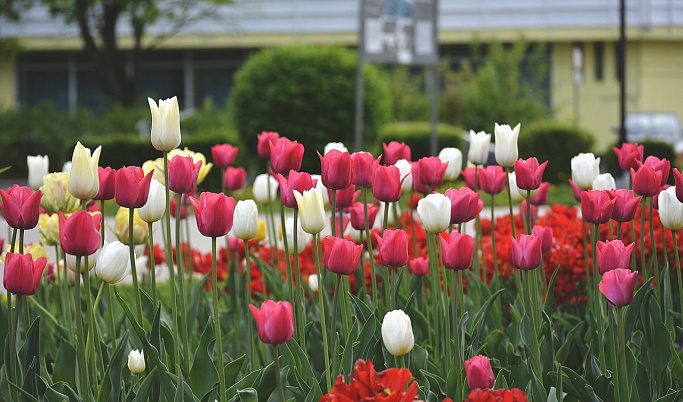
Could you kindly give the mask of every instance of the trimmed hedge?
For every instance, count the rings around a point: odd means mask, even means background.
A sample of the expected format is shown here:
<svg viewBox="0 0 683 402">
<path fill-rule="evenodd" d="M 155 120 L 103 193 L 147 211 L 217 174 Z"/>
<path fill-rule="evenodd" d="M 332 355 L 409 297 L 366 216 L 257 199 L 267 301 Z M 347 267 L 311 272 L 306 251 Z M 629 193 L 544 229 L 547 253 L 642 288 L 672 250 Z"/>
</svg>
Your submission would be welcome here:
<svg viewBox="0 0 683 402">
<path fill-rule="evenodd" d="M 431 138 L 431 122 L 395 122 L 384 126 L 378 138 L 378 143 L 376 147 L 376 154 L 382 154 L 382 143 L 388 143 L 392 141 L 404 142 L 411 147 L 411 157 L 414 161 L 427 156 L 431 156 L 430 150 Z M 439 149 L 447 147 L 455 147 L 465 152 L 466 144 L 462 136 L 464 130 L 458 127 L 447 124 L 440 124 L 437 126 L 438 144 Z"/>
</svg>

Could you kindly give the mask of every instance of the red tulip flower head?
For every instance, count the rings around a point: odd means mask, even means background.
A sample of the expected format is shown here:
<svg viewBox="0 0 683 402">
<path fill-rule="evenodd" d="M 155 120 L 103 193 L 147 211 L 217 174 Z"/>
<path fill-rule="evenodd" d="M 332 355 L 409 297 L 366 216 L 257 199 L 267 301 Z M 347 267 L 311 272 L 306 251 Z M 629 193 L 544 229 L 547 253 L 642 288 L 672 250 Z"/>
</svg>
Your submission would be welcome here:
<svg viewBox="0 0 683 402">
<path fill-rule="evenodd" d="M 613 208 L 615 201 L 610 197 L 608 192 L 603 190 L 587 190 L 582 193 L 581 208 L 583 218 L 589 223 L 598 224 L 602 224 L 607 222 L 611 219 Z"/>
<path fill-rule="evenodd" d="M 644 146 L 633 143 L 623 143 L 620 149 L 615 147 L 612 148 L 615 153 L 617 157 L 620 168 L 624 170 L 637 169 L 639 166 L 639 162 L 642 163 L 644 156 Z"/>
<path fill-rule="evenodd" d="M 637 210 L 638 205 L 642 198 L 641 196 L 636 197 L 633 191 L 628 189 L 608 190 L 609 195 L 614 201 L 611 218 L 619 222 L 627 222 L 633 219 Z"/>
<path fill-rule="evenodd" d="M 68 219 L 63 212 L 59 211 L 59 224 L 60 244 L 65 253 L 77 256 L 88 256 L 96 252 L 101 242 L 101 238 L 99 230 L 101 218 L 100 214 L 93 216 L 88 212 L 81 210 L 76 210 Z"/>
<path fill-rule="evenodd" d="M 362 151 L 351 154 L 353 177 L 353 183 L 359 187 L 368 187 L 372 185 L 374 171 L 379 165 L 381 156 L 375 159 L 371 153 Z"/>
<path fill-rule="evenodd" d="M 270 159 L 271 155 L 271 150 L 270 146 L 271 142 L 275 144 L 280 137 L 277 132 L 269 132 L 263 131 L 258 137 L 257 152 L 260 157 L 266 159 Z"/>
<path fill-rule="evenodd" d="M 365 217 L 365 204 L 360 202 L 355 202 L 348 210 L 350 214 L 350 222 L 352 226 L 355 230 L 366 230 Z M 367 204 L 368 216 L 368 222 L 367 227 L 370 228 L 374 225 L 375 220 L 379 210 L 379 208 L 371 204 Z"/>
<path fill-rule="evenodd" d="M 399 201 L 402 193 L 402 185 L 405 178 L 400 178 L 400 169 L 392 164 L 391 166 L 378 166 L 375 171 L 372 178 L 372 191 L 373 195 L 377 200 L 385 202 L 395 202 Z"/>
<path fill-rule="evenodd" d="M 404 143 L 399 143 L 395 141 L 391 141 L 389 144 L 383 143 L 383 153 L 385 161 L 385 165 L 394 165 L 398 160 L 403 159 L 410 161 L 411 159 L 411 150 L 409 146 Z"/>
<path fill-rule="evenodd" d="M 236 204 L 234 199 L 223 194 L 203 192 L 198 201 L 194 198 L 189 198 L 194 208 L 198 228 L 201 234 L 207 237 L 220 237 L 226 235 L 232 227 L 233 223 L 234 211 Z"/>
<path fill-rule="evenodd" d="M 211 152 L 214 164 L 216 166 L 223 169 L 233 165 L 239 150 L 239 147 L 234 146 L 230 144 L 218 144 L 211 147 Z"/>
<path fill-rule="evenodd" d="M 662 174 L 661 172 L 656 170 L 654 167 L 646 165 L 641 165 L 636 172 L 633 168 L 630 169 L 634 192 L 641 196 L 648 197 L 654 196 L 659 192 Z"/>
<path fill-rule="evenodd" d="M 381 264 L 391 268 L 399 268 L 409 263 L 408 244 L 408 233 L 404 230 L 399 229 L 397 230 L 385 230 L 381 236 L 375 232 L 374 236 L 378 244 Z"/>
<path fill-rule="evenodd" d="M 357 245 L 353 242 L 339 237 L 328 236 L 323 239 L 323 258 L 324 264 L 329 271 L 341 275 L 350 275 L 354 273 L 359 263 L 363 245 Z"/>
<path fill-rule="evenodd" d="M 534 205 L 539 206 L 547 204 L 548 200 L 548 194 L 550 183 L 548 182 L 543 182 L 540 186 L 536 194 L 532 195 L 529 200 L 533 206 Z"/>
<path fill-rule="evenodd" d="M 99 189 L 97 195 L 92 199 L 99 200 L 109 200 L 115 198 L 115 184 L 116 170 L 109 167 L 103 168 L 98 166 L 99 185 Z"/>
<path fill-rule="evenodd" d="M 632 252 L 636 243 L 632 243 L 627 246 L 620 240 L 604 241 L 598 241 L 596 244 L 597 258 L 597 264 L 599 272 L 603 275 L 607 272 L 621 268 L 628 269 L 629 267 Z"/>
<path fill-rule="evenodd" d="M 246 170 L 242 167 L 235 168 L 237 167 L 228 166 L 225 171 L 224 178 L 224 185 L 226 190 L 231 191 L 238 190 L 244 188 L 246 180 Z"/>
<path fill-rule="evenodd" d="M 343 189 L 335 190 L 327 188 L 330 201 L 332 198 L 332 192 L 336 191 L 336 198 L 335 200 L 336 204 L 336 208 L 347 208 L 351 206 L 355 202 L 357 198 L 360 193 L 360 190 L 356 191 L 355 186 L 352 184 L 347 187 Z"/>
<path fill-rule="evenodd" d="M 289 172 L 288 177 L 278 174 L 275 176 L 279 183 L 281 200 L 284 206 L 295 209 L 298 209 L 298 205 L 293 193 L 295 190 L 302 194 L 306 191 L 310 190 L 316 186 L 316 181 L 312 179 L 311 174 L 304 172 L 298 172 L 293 170 Z"/>
<path fill-rule="evenodd" d="M 41 280 L 44 269 L 48 260 L 44 257 L 40 257 L 34 261 L 31 254 L 6 253 L 3 281 L 4 288 L 9 292 L 19 295 L 32 295 L 36 292 Z"/>
<path fill-rule="evenodd" d="M 470 269 L 473 263 L 474 247 L 474 240 L 470 235 L 456 232 L 452 232 L 448 238 L 441 237 L 442 249 L 443 249 L 442 260 L 445 268 L 455 270 L 463 270 Z"/>
<path fill-rule="evenodd" d="M 675 184 L 676 192 L 676 196 L 679 201 L 679 202 L 683 202 L 683 173 L 682 173 L 676 168 L 675 167 L 673 171 Z"/>
<path fill-rule="evenodd" d="M 479 189 L 480 181 L 478 174 L 481 169 L 482 168 L 469 166 L 462 170 L 461 174 L 465 180 L 467 187 L 475 191 Z M 475 174 L 477 175 L 476 180 L 476 184 L 475 181 Z"/>
<path fill-rule="evenodd" d="M 653 155 L 647 157 L 643 163 L 643 165 L 648 166 L 652 166 L 656 171 L 661 173 L 660 182 L 660 187 L 665 185 L 668 180 L 670 172 L 670 163 L 666 158 L 661 159 Z"/>
<path fill-rule="evenodd" d="M 552 248 L 553 242 L 553 231 L 552 227 L 540 226 L 537 225 L 532 228 L 532 234 L 542 239 L 542 253 L 548 252 Z"/>
<path fill-rule="evenodd" d="M 150 183 L 154 172 L 152 171 L 145 175 L 142 168 L 135 166 L 123 167 L 116 172 L 116 177 L 115 194 L 117 205 L 128 208 L 139 208 L 145 205 L 147 201 L 149 193 Z"/>
<path fill-rule="evenodd" d="M 516 175 L 517 187 L 521 190 L 535 190 L 539 188 L 542 182 L 542 176 L 548 161 L 546 161 L 539 165 L 538 160 L 534 157 L 533 157 L 526 160 L 520 159 L 515 162 L 514 167 Z"/>
<path fill-rule="evenodd" d="M 489 389 L 494 386 L 495 380 L 492 370 L 489 357 L 478 355 L 469 359 L 464 362 L 468 386 L 472 389 L 476 389 L 480 388 L 485 389 Z"/>
<path fill-rule="evenodd" d="M 286 301 L 279 301 L 265 300 L 262 304 L 260 309 L 250 304 L 249 308 L 255 320 L 259 337 L 261 341 L 267 344 L 281 344 L 287 342 L 292 336 L 294 331 L 293 314 L 293 310 L 291 304 Z"/>
<path fill-rule="evenodd" d="M 170 190 L 176 193 L 184 194 L 192 192 L 196 186 L 197 180 L 202 163 L 201 160 L 194 164 L 192 156 L 186 156 L 176 155 L 168 162 L 169 178 L 168 186 Z"/>
<path fill-rule="evenodd" d="M 176 197 L 172 197 L 170 201 L 170 203 L 169 208 L 171 217 L 176 218 L 177 210 L 177 204 L 178 202 Z M 187 209 L 188 209 L 185 204 L 181 202 L 180 213 L 180 219 L 185 219 L 187 216 Z M 190 197 L 193 198 L 194 200 L 194 197 Z"/>
<path fill-rule="evenodd" d="M 413 180 L 412 179 L 413 186 L 413 190 L 418 193 L 425 195 L 429 195 L 432 191 L 432 187 L 426 184 L 421 181 L 420 171 L 420 167 L 418 162 L 412 162 L 412 173 L 411 173 Z"/>
<path fill-rule="evenodd" d="M 521 235 L 519 241 L 510 236 L 512 248 L 512 260 L 515 267 L 521 270 L 530 270 L 538 268 L 541 262 L 542 252 L 542 238 L 532 235 Z"/>
<path fill-rule="evenodd" d="M 599 290 L 606 298 L 609 303 L 616 307 L 623 307 L 628 305 L 633 301 L 634 295 L 635 283 L 637 278 L 638 272 L 627 269 L 618 268 L 605 273 L 599 284 Z"/>
<path fill-rule="evenodd" d="M 443 184 L 445 173 L 448 163 L 441 161 L 441 159 L 437 157 L 425 157 L 418 160 L 419 170 L 419 181 L 428 187 L 435 188 Z"/>
<path fill-rule="evenodd" d="M 449 189 L 444 193 L 451 201 L 451 224 L 457 224 L 464 223 L 476 218 L 483 208 L 484 204 L 483 200 L 480 199 L 480 195 L 467 187 L 460 189 Z"/>
<path fill-rule="evenodd" d="M 270 146 L 270 152 L 271 168 L 274 173 L 278 173 L 284 175 L 288 175 L 291 170 L 298 171 L 300 170 L 301 165 L 304 152 L 304 146 L 296 141 L 292 141 L 285 137 L 281 137 L 274 142 L 271 139 Z"/>
<path fill-rule="evenodd" d="M 34 228 L 38 223 L 40 212 L 40 202 L 43 194 L 40 190 L 33 192 L 30 187 L 22 186 L 15 184 L 6 191 L 0 189 L 0 196 L 2 199 L 0 206 L 3 215 L 9 226 L 15 229 L 21 229 L 25 230 Z"/>
<path fill-rule="evenodd" d="M 353 166 L 350 154 L 336 149 L 332 149 L 324 156 L 318 154 L 321 162 L 321 176 L 323 184 L 328 188 L 338 190 L 347 188 L 353 181 Z"/>
<path fill-rule="evenodd" d="M 418 257 L 410 260 L 409 263 L 409 272 L 414 275 L 421 276 L 427 275 L 429 272 L 429 259 L 426 257 Z"/>
<path fill-rule="evenodd" d="M 581 202 L 581 195 L 585 190 L 582 189 L 577 186 L 573 181 L 574 180 L 569 179 L 569 182 L 573 192 L 574 197 L 577 202 Z"/>
<path fill-rule="evenodd" d="M 502 167 L 498 165 L 491 165 L 484 168 L 480 168 L 478 171 L 478 183 L 484 193 L 493 195 L 502 192 L 505 187 L 507 176 Z"/>
</svg>

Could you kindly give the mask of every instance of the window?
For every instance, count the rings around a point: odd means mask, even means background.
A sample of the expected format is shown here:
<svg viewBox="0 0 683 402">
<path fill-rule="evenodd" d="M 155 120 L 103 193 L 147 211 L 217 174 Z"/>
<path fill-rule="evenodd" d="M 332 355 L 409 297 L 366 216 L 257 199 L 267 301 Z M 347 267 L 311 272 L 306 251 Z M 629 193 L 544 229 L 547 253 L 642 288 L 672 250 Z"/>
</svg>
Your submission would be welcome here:
<svg viewBox="0 0 683 402">
<path fill-rule="evenodd" d="M 596 42 L 593 47 L 594 53 L 594 70 L 595 80 L 599 82 L 599 81 L 603 81 L 604 75 L 604 42 Z"/>
</svg>

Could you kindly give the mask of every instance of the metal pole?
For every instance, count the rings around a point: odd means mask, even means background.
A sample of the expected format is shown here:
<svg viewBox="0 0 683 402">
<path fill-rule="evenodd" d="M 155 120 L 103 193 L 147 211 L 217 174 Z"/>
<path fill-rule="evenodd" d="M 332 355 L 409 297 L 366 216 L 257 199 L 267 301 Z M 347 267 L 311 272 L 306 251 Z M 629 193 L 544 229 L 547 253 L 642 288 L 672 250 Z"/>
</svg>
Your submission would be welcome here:
<svg viewBox="0 0 683 402">
<path fill-rule="evenodd" d="M 620 26 L 619 49 L 618 53 L 619 57 L 618 63 L 619 67 L 620 95 L 619 102 L 620 100 L 620 113 L 619 136 L 618 147 L 626 141 L 626 129 L 625 125 L 626 105 L 626 35 L 625 30 L 626 26 L 625 19 L 626 9 L 625 0 L 620 0 Z"/>
<path fill-rule="evenodd" d="M 354 147 L 355 151 L 361 151 L 363 147 L 363 143 L 364 97 L 364 74 L 363 70 L 364 60 L 363 53 L 364 55 L 364 40 L 365 40 L 363 19 L 364 7 L 364 0 L 359 0 L 359 7 L 358 20 L 359 24 L 358 31 L 358 57 L 355 94 L 355 117 L 354 136 L 355 142 Z"/>
<path fill-rule="evenodd" d="M 438 119 L 439 97 L 439 76 L 438 72 L 439 66 L 437 64 L 428 67 L 431 77 L 432 86 L 431 95 L 431 130 L 430 153 L 433 157 L 439 154 L 438 144 Z"/>
</svg>

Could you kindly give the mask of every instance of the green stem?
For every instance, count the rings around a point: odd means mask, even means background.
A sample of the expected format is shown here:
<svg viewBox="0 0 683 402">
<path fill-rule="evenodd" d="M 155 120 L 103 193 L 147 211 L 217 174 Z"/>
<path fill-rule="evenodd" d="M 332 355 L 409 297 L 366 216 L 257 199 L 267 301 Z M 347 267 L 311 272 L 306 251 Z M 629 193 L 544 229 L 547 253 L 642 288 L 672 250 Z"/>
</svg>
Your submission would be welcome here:
<svg viewBox="0 0 683 402">
<path fill-rule="evenodd" d="M 630 401 L 630 390 L 628 378 L 628 374 L 626 356 L 626 342 L 624 317 L 625 313 L 625 309 L 622 307 L 618 307 L 616 312 L 618 321 L 617 325 L 619 341 L 618 340 L 619 348 L 620 370 L 619 377 L 621 396 L 619 400 L 624 401 Z"/>
<path fill-rule="evenodd" d="M 182 367 L 187 371 L 189 371 L 189 343 L 187 323 L 187 314 L 185 298 L 184 279 L 185 273 L 183 261 L 182 243 L 180 238 L 181 232 L 181 212 L 182 194 L 177 194 L 176 198 L 177 198 L 175 226 L 176 242 L 176 257 L 178 269 L 178 282 L 180 305 L 180 311 L 181 315 L 180 320 L 181 339 L 183 347 L 182 361 L 183 363 Z"/>
<path fill-rule="evenodd" d="M 128 239 L 129 255 L 131 266 L 131 272 L 133 281 L 134 293 L 135 295 L 136 311 L 138 323 L 142 326 L 144 326 L 142 315 L 142 310 L 139 289 L 137 273 L 136 267 L 134 243 L 134 216 L 135 208 L 129 208 L 129 222 Z"/>
<path fill-rule="evenodd" d="M 614 400 L 616 401 L 620 400 L 621 391 L 620 390 L 620 379 L 616 377 L 619 371 L 618 356 L 618 342 L 615 327 L 617 320 L 614 314 L 610 314 L 609 332 L 610 342 L 611 367 L 612 371 L 615 375 L 615 380 L 613 380 Z"/>
<path fill-rule="evenodd" d="M 113 308 L 114 296 L 113 298 L 112 286 L 107 286 L 108 298 L 108 302 L 109 304 L 107 309 L 109 312 L 110 340 L 114 346 L 117 336 Z"/>
<path fill-rule="evenodd" d="M 284 251 L 284 255 L 286 266 L 286 281 L 285 281 L 287 293 L 287 298 L 292 304 L 296 305 L 295 297 L 293 288 L 292 283 L 293 277 L 290 254 L 289 253 L 289 248 L 286 231 L 284 205 L 281 201 L 280 206 L 281 227 L 282 233 L 282 239 Z"/>
<path fill-rule="evenodd" d="M 248 247 L 248 240 L 244 240 L 245 258 L 245 265 L 246 263 L 245 272 L 247 290 L 244 299 L 245 311 L 249 311 L 249 305 L 251 301 L 251 297 L 252 293 L 250 255 Z M 247 320 L 248 339 L 247 342 L 249 354 L 249 361 L 253 368 L 256 369 L 259 363 L 256 344 L 254 343 L 253 328 L 253 320 Z"/>
<path fill-rule="evenodd" d="M 337 274 L 335 289 L 333 297 L 333 303 L 332 318 L 330 326 L 331 332 L 331 342 L 333 349 L 332 363 L 333 365 L 332 370 L 333 378 L 336 378 L 339 370 L 339 350 L 337 338 L 337 327 L 336 322 L 338 306 L 339 295 L 342 281 L 342 274 Z"/>
<path fill-rule="evenodd" d="M 671 229 L 672 235 L 674 252 L 675 258 L 676 268 L 678 283 L 680 303 L 679 308 L 683 313 L 683 279 L 681 271 L 680 259 L 679 254 L 679 250 L 677 242 L 677 231 Z"/>
<path fill-rule="evenodd" d="M 456 393 L 454 397 L 458 401 L 463 400 L 464 389 L 463 382 L 463 371 L 464 357 L 462 352 L 460 328 L 459 324 L 461 315 L 460 311 L 462 308 L 464 313 L 463 294 L 462 271 L 455 271 L 452 276 L 453 287 L 451 295 L 452 295 L 453 309 L 453 329 L 455 349 L 455 358 L 454 356 L 456 375 Z"/>
<path fill-rule="evenodd" d="M 85 350 L 85 338 L 83 329 L 81 307 L 81 296 L 80 292 L 81 282 L 81 277 L 80 273 L 81 267 L 81 257 L 76 255 L 76 274 L 75 295 L 74 299 L 75 303 L 77 334 L 77 342 L 78 380 L 77 384 L 81 395 L 90 396 L 90 391 Z"/>
<path fill-rule="evenodd" d="M 280 400 L 280 402 L 286 402 L 284 391 L 281 375 L 281 370 L 279 360 L 279 356 L 278 345 L 274 343 L 273 348 L 273 355 L 276 374 L 275 373 L 278 388 L 278 392 Z"/>
<path fill-rule="evenodd" d="M 151 290 L 153 303 L 155 310 L 157 307 L 157 299 L 156 276 L 156 268 L 154 250 L 153 227 L 153 223 L 149 222 L 148 224 L 149 240 L 149 245 L 150 249 L 149 254 L 150 274 L 151 282 Z"/>
<path fill-rule="evenodd" d="M 294 209 L 293 214 L 293 237 L 294 243 L 293 247 L 295 252 L 293 257 L 294 261 L 294 270 L 296 282 L 296 291 L 295 296 L 297 316 L 297 330 L 299 339 L 299 343 L 303 351 L 305 351 L 306 347 L 304 326 L 305 312 L 303 287 L 299 265 L 299 260 L 298 245 L 299 241 L 298 236 L 298 209 Z M 245 239 L 245 246 L 247 242 Z"/>
<path fill-rule="evenodd" d="M 94 338 L 95 337 L 94 318 L 93 307 L 90 283 L 90 273 L 86 269 L 86 272 L 82 273 L 84 281 L 86 304 L 86 313 L 88 317 L 88 326 L 87 345 L 86 345 L 88 364 L 90 368 L 89 372 L 91 375 L 91 383 L 95 389 L 98 389 Z M 85 258 L 85 265 L 88 266 L 87 255 Z"/>
<path fill-rule="evenodd" d="M 18 369 L 17 342 L 19 327 L 19 319 L 21 311 L 23 296 L 17 293 L 16 298 L 16 306 L 10 328 L 10 350 L 11 372 L 11 377 L 12 381 L 15 385 L 20 386 L 19 378 L 17 373 Z M 15 398 L 15 400 L 19 400 L 17 391 L 13 388 L 12 394 Z M 11 299 L 11 293 L 7 293 L 8 300 Z M 10 308 L 8 316 L 12 317 L 11 310 Z M 25 324 L 29 326 L 29 323 Z"/>
<path fill-rule="evenodd" d="M 434 326 L 429 330 L 430 342 L 433 346 L 435 356 L 440 356 L 440 340 L 436 337 L 436 333 L 440 333 L 439 328 L 441 324 L 440 320 L 438 318 L 440 309 L 437 297 L 441 292 L 439 281 L 439 271 L 437 266 L 434 235 L 428 232 L 426 234 L 429 258 L 429 265 L 430 287 L 429 292 L 431 297 L 432 315 Z"/>
<path fill-rule="evenodd" d="M 527 192 L 527 196 L 525 201 L 526 207 L 526 227 L 527 235 L 531 235 L 532 233 L 532 229 L 531 208 L 531 201 L 530 203 L 531 195 L 531 190 L 526 190 Z"/>
<path fill-rule="evenodd" d="M 602 371 L 605 372 L 606 368 L 606 359 L 604 343 L 605 323 L 605 315 L 604 306 L 599 289 L 599 282 L 597 262 L 597 242 L 600 236 L 599 224 L 595 223 L 591 229 L 592 250 L 593 270 L 592 280 L 593 282 L 593 288 L 594 312 L 598 326 L 597 331 L 599 347 L 599 359 Z"/>
<path fill-rule="evenodd" d="M 661 301 L 660 308 L 661 306 L 661 313 L 665 323 L 669 322 L 668 314 L 668 310 L 664 299 L 661 294 L 663 285 L 661 281 L 661 277 L 657 257 L 657 252 L 654 234 L 653 215 L 654 210 L 653 205 L 654 198 L 651 198 L 649 205 L 649 222 L 650 226 L 651 248 L 651 258 L 655 279 L 656 286 L 654 287 L 655 291 L 655 297 Z M 662 242 L 665 243 L 664 237 Z"/>
<path fill-rule="evenodd" d="M 646 197 L 643 196 L 641 202 L 641 211 L 640 234 L 641 256 L 641 273 L 643 274 L 643 278 L 648 278 L 647 272 L 647 268 L 645 260 L 645 252 L 644 231 L 645 217 Z"/>
<path fill-rule="evenodd" d="M 220 400 L 227 401 L 227 390 L 226 381 L 224 373 L 223 354 L 223 345 L 221 333 L 221 327 L 219 315 L 219 301 L 218 294 L 217 271 L 216 237 L 211 237 L 212 253 L 212 286 L 213 308 L 213 317 L 215 329 L 217 362 L 220 392 Z"/>
<path fill-rule="evenodd" d="M 365 229 L 365 236 L 369 254 L 370 266 L 371 271 L 371 275 L 372 297 L 373 307 L 377 308 L 377 282 L 376 277 L 374 256 L 373 252 L 370 229 L 368 213 L 367 192 L 363 192 L 364 201 Z M 414 229 L 414 224 L 413 226 L 413 238 L 415 242 Z"/>
<path fill-rule="evenodd" d="M 165 181 L 165 195 L 166 207 L 164 215 L 165 225 L 165 240 L 167 244 L 165 244 L 166 259 L 169 270 L 169 276 L 172 298 L 173 337 L 174 359 L 175 374 L 180 374 L 180 350 L 178 314 L 177 289 L 175 283 L 175 269 L 173 261 L 171 238 L 170 203 L 170 191 L 168 185 L 169 181 L 168 164 L 168 152 L 164 151 L 163 154 Z M 110 298 L 111 299 L 111 291 Z"/>
<path fill-rule="evenodd" d="M 321 331 L 323 339 L 324 352 L 325 372 L 327 387 L 328 392 L 332 390 L 332 376 L 330 368 L 329 349 L 326 324 L 324 303 L 325 283 L 322 279 L 321 272 L 319 234 L 314 234 L 314 242 L 315 264 L 319 282 L 318 296 L 320 320 L 321 324 Z"/>
<path fill-rule="evenodd" d="M 511 228 L 511 233 L 513 238 L 516 238 L 516 233 L 514 221 L 514 213 L 512 203 L 511 188 L 510 175 L 511 171 L 510 167 L 506 167 L 506 184 L 508 200 L 509 213 Z"/>
</svg>

